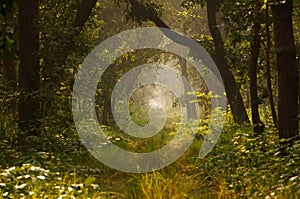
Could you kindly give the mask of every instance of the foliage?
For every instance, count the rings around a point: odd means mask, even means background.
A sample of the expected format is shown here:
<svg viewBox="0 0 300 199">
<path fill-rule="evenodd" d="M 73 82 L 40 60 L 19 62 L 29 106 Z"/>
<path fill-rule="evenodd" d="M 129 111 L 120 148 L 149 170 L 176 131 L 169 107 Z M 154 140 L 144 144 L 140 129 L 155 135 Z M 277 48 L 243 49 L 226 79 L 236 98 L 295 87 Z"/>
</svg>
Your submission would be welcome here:
<svg viewBox="0 0 300 199">
<path fill-rule="evenodd" d="M 197 139 L 181 159 L 160 171 L 143 174 L 119 174 L 94 160 L 78 142 L 75 133 L 67 138 L 55 136 L 36 140 L 38 138 L 30 138 L 31 149 L 16 151 L 13 145 L 6 142 L 1 142 L 1 149 L 7 149 L 2 152 L 0 161 L 2 166 L 0 178 L 1 194 L 8 197 L 25 197 L 29 196 L 39 198 L 44 197 L 57 198 L 64 195 L 78 198 L 115 196 L 121 198 L 131 198 L 135 197 L 144 198 L 185 198 L 205 198 L 218 196 L 224 198 L 296 198 L 300 195 L 299 191 L 300 179 L 299 175 L 300 155 L 300 142 L 297 141 L 283 153 L 280 144 L 283 140 L 278 140 L 276 131 L 273 126 L 268 125 L 266 131 L 257 137 L 252 134 L 251 126 L 238 126 L 232 123 L 229 115 L 226 125 L 219 141 L 211 153 L 203 159 L 198 159 L 198 152 L 202 142 Z M 107 129 L 107 134 L 114 143 L 123 148 L 134 146 L 125 139 L 117 132 Z M 139 151 L 148 149 L 160 139 L 169 139 L 160 136 L 155 142 L 136 142 L 134 147 Z M 121 179 L 129 182 L 117 189 L 109 183 L 119 184 Z M 40 143 L 44 143 L 44 152 L 35 151 L 31 148 L 41 148 Z M 203 126 L 207 125 L 204 120 L 199 131 L 206 131 Z M 267 124 L 272 124 L 268 119 Z M 119 176 L 114 179 L 114 175 Z M 95 189 L 97 183 L 99 187 Z M 14 159 L 8 157 L 15 157 Z"/>
<path fill-rule="evenodd" d="M 204 160 L 196 160 L 198 167 L 219 184 L 220 189 L 231 195 L 236 195 L 237 197 L 256 198 L 296 198 L 300 195 L 299 188 L 299 167 L 300 163 L 299 154 L 299 141 L 292 147 L 291 147 L 284 153 L 281 149 L 275 130 L 271 128 L 266 131 L 260 136 L 256 137 L 252 134 L 249 127 L 231 127 L 227 127 L 214 151 Z"/>
<path fill-rule="evenodd" d="M 172 178 L 170 178 L 166 175 L 164 175 L 159 172 L 148 173 L 144 175 L 143 175 L 140 181 L 140 188 L 143 195 L 143 198 L 147 199 L 158 198 L 168 198 L 179 199 L 187 197 L 191 188 L 191 187 L 195 186 L 191 180 L 186 176 L 181 176 L 179 175 Z"/>
<path fill-rule="evenodd" d="M 56 171 L 52 171 L 36 166 L 29 164 L 24 164 L 21 166 L 17 166 L 11 167 L 2 171 L 0 175 L 0 185 L 1 189 L 0 194 L 3 198 L 28 198 L 26 197 L 35 198 L 84 198 L 105 196 L 107 193 L 100 191 L 98 184 L 94 184 L 95 178 L 89 177 L 84 180 L 76 177 L 76 172 L 62 174 L 61 172 Z M 114 195 L 114 192 L 109 194 Z"/>
<path fill-rule="evenodd" d="M 18 90 L 10 87 L 3 72 L 5 68 L 3 59 L 4 49 L 11 51 L 17 70 L 19 65 L 16 33 L 17 15 L 14 1 L 4 0 L 0 3 L 0 159 L 0 198 L 215 198 L 300 198 L 300 141 L 296 140 L 292 146 L 282 147 L 290 140 L 278 140 L 277 131 L 270 116 L 268 105 L 261 103 L 260 113 L 267 127 L 261 135 L 254 136 L 250 125 L 240 126 L 234 123 L 229 109 L 223 132 L 214 149 L 203 159 L 198 158 L 199 150 L 210 123 L 210 99 L 214 96 L 207 90 L 204 80 L 187 64 L 188 79 L 191 83 L 201 85 L 196 88 L 197 101 L 203 108 L 201 113 L 205 116 L 198 122 L 196 138 L 186 153 L 178 160 L 162 170 L 143 174 L 127 174 L 112 169 L 99 162 L 87 151 L 76 132 L 72 116 L 72 88 L 77 71 L 85 57 L 98 43 L 119 32 L 140 26 L 152 26 L 138 8 L 131 5 L 129 0 L 102 1 L 97 3 L 89 19 L 75 39 L 72 49 L 59 49 L 75 31 L 71 26 L 81 1 L 40 1 L 39 14 L 40 47 L 39 51 L 41 79 L 40 95 L 42 112 L 40 136 L 27 136 L 21 143 L 18 139 L 22 133 L 18 128 L 17 100 L 20 94 Z M 265 6 L 257 7 L 257 2 L 266 2 L 240 0 L 234 1 L 220 0 L 218 10 L 222 26 L 226 27 L 223 31 L 228 62 L 244 98 L 245 104 L 249 104 L 248 93 L 248 71 L 253 20 L 253 13 L 264 14 Z M 215 58 L 214 49 L 214 42 L 206 26 L 205 0 L 185 0 L 181 2 L 174 0 L 162 1 L 158 0 L 148 1 L 138 1 L 148 12 L 157 14 L 171 27 L 192 37 L 200 44 Z M 101 79 L 95 96 L 99 122 L 103 123 L 102 114 L 105 103 L 109 102 L 112 90 L 120 77 L 137 65 L 156 62 L 165 63 L 171 62 L 178 68 L 178 57 L 167 52 L 146 49 L 128 52 L 112 63 Z M 178 130 L 180 123 L 179 107 L 172 107 L 167 110 L 168 114 L 167 122 L 161 132 L 151 138 L 139 139 L 128 136 L 115 125 L 113 118 L 109 114 L 107 126 L 103 126 L 107 138 L 120 148 L 141 153 L 159 149 L 169 143 Z M 133 120 L 140 125 L 149 124 L 148 106 L 141 93 L 137 92 L 131 96 L 130 104 Z M 258 87 L 261 102 L 266 98 L 265 58 L 263 49 L 259 57 Z M 294 33 L 298 58 L 300 50 L 299 1 L 294 1 L 295 6 L 294 17 Z M 273 84 L 276 88 L 276 71 L 272 66 Z M 67 57 L 60 57 L 65 50 L 71 50 Z M 187 125 L 182 132 L 191 133 L 191 129 Z M 262 30 L 262 44 L 267 39 Z M 276 50 L 272 42 L 271 54 Z M 271 55 L 271 64 L 274 65 L 274 56 Z M 262 29 L 266 25 L 261 17 Z M 147 90 L 155 90 L 151 86 Z M 145 94 L 151 97 L 151 92 Z"/>
</svg>

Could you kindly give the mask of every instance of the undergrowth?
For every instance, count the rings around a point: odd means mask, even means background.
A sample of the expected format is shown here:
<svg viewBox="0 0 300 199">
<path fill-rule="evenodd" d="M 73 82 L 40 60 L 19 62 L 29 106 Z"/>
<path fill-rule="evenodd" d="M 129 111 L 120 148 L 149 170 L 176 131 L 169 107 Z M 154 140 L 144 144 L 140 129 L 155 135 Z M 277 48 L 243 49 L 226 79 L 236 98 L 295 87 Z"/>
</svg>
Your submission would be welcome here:
<svg viewBox="0 0 300 199">
<path fill-rule="evenodd" d="M 236 125 L 229 119 L 226 124 L 220 138 L 212 151 L 203 159 L 198 158 L 198 154 L 202 140 L 196 139 L 185 154 L 179 160 L 160 170 L 142 174 L 131 174 L 119 172 L 104 165 L 91 156 L 79 140 L 74 129 L 70 128 L 67 136 L 63 136 L 59 133 L 47 133 L 40 137 L 28 137 L 29 148 L 17 146 L 11 134 L 1 137 L 0 176 L 0 198 L 146 198 L 197 198 L 263 198 L 267 199 L 276 198 L 300 198 L 300 142 L 296 141 L 283 152 L 281 145 L 286 140 L 279 140 L 275 128 L 269 125 L 263 133 L 257 136 L 253 135 L 251 126 L 246 125 L 240 126 Z M 120 136 L 117 131 L 107 129 L 111 141 L 121 147 L 125 147 L 129 145 L 125 137 Z M 133 147 L 146 150 L 148 146 L 141 142 Z M 152 143 L 164 138 L 163 134 L 158 137 Z"/>
</svg>

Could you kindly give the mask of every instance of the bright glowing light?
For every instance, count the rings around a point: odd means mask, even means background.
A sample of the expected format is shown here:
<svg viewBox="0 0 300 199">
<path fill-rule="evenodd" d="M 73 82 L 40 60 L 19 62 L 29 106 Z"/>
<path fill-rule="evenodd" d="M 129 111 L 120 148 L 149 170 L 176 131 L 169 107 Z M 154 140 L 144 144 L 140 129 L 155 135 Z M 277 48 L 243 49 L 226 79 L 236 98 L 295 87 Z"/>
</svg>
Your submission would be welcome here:
<svg viewBox="0 0 300 199">
<path fill-rule="evenodd" d="M 163 109 L 164 108 L 162 104 L 155 100 L 151 100 L 149 104 L 150 104 L 151 108 L 156 109 Z"/>
</svg>

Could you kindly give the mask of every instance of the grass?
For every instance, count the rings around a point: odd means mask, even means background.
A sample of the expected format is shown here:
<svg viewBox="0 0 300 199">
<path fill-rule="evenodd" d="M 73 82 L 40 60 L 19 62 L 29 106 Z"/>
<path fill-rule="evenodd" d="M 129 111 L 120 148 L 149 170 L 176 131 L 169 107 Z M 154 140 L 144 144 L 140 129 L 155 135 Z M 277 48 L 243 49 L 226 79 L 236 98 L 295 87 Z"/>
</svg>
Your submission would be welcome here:
<svg viewBox="0 0 300 199">
<path fill-rule="evenodd" d="M 255 137 L 250 126 L 236 126 L 229 117 L 221 137 L 213 150 L 203 159 L 198 159 L 198 154 L 202 141 L 196 139 L 183 156 L 167 167 L 150 173 L 136 174 L 123 173 L 112 169 L 104 165 L 91 156 L 84 146 L 79 142 L 74 128 L 69 127 L 67 136 L 63 136 L 58 129 L 50 129 L 53 131 L 46 133 L 41 137 L 27 137 L 31 147 L 21 149 L 13 142 L 16 130 L 1 136 L 0 151 L 0 198 L 139 198 L 149 199 L 188 198 L 263 198 L 267 199 L 292 198 L 300 198 L 300 141 L 296 142 L 294 146 L 287 149 L 287 154 L 282 154 L 276 131 L 272 126 L 267 124 L 266 130 L 260 135 Z M 107 129 L 107 133 L 118 146 L 126 149 L 148 151 L 155 144 L 164 145 L 173 136 L 172 132 L 176 130 L 177 126 L 167 126 L 165 130 L 148 143 L 144 141 L 134 142 L 127 137 L 122 136 L 117 130 Z M 6 120 L 4 116 L 0 120 Z"/>
</svg>

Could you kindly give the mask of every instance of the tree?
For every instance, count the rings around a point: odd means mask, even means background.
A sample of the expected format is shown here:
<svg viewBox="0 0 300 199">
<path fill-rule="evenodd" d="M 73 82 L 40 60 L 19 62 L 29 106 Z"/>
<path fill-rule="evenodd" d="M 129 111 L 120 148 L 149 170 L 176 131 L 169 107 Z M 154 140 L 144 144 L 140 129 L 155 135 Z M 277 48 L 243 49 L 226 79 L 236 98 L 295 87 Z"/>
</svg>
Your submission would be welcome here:
<svg viewBox="0 0 300 199">
<path fill-rule="evenodd" d="M 264 125 L 260 118 L 259 113 L 259 102 L 257 90 L 257 68 L 259 55 L 260 51 L 261 35 L 261 19 L 259 15 L 259 12 L 260 8 L 256 11 L 254 11 L 253 16 L 253 32 L 254 32 L 251 44 L 251 57 L 249 73 L 250 79 L 250 86 L 251 106 L 252 120 L 254 128 L 254 132 L 258 134 L 262 132 L 264 129 Z"/>
<path fill-rule="evenodd" d="M 232 73 L 229 69 L 226 59 L 226 52 L 224 46 L 224 42 L 222 38 L 221 34 L 217 26 L 216 17 L 217 8 L 217 4 L 215 0 L 207 0 L 207 9 L 209 29 L 214 40 L 216 57 L 216 64 L 219 70 L 223 80 L 227 96 L 232 112 L 232 114 L 236 123 L 241 124 L 245 122 L 249 124 L 249 121 L 243 102 L 241 95 L 235 81 L 234 77 Z"/>
<path fill-rule="evenodd" d="M 276 63 L 278 71 L 278 79 L 279 83 L 278 92 L 279 97 L 278 108 L 278 120 L 279 138 L 292 138 L 298 135 L 298 118 L 297 120 L 298 112 L 298 89 L 299 73 L 297 64 L 296 59 L 296 52 L 294 42 L 292 20 L 293 4 L 293 0 L 287 0 L 278 2 L 280 1 L 273 2 L 272 7 L 272 11 L 274 27 L 274 35 L 276 54 Z"/>
<path fill-rule="evenodd" d="M 19 100 L 19 126 L 20 130 L 27 133 L 31 135 L 39 135 L 40 121 L 39 123 L 40 115 L 40 101 L 39 97 L 40 75 L 39 58 L 38 54 L 39 44 L 38 19 L 38 11 L 39 5 L 38 0 L 30 0 L 26 1 L 20 0 L 18 2 L 18 16 L 19 24 L 18 22 L 19 36 L 19 48 L 20 52 L 19 56 L 20 60 L 19 69 L 19 88 L 21 92 Z"/>
<path fill-rule="evenodd" d="M 4 80 L 9 89 L 16 91 L 17 83 L 17 72 L 16 63 L 14 59 L 16 52 L 16 44 L 15 39 L 16 41 L 15 26 L 15 19 L 14 15 L 15 11 L 14 1 L 4 1 L 0 6 L 0 20 L 4 19 L 4 23 L 1 25 L 0 38 L 1 36 L 0 43 L 1 43 L 0 47 L 2 51 L 2 56 L 3 72 Z"/>
<path fill-rule="evenodd" d="M 64 79 L 66 63 L 68 59 L 68 57 L 72 51 L 76 46 L 76 42 L 83 28 L 91 14 L 93 9 L 96 6 L 97 0 L 86 0 L 78 2 L 77 9 L 74 19 L 69 16 L 65 16 L 65 18 L 60 18 L 55 15 L 61 16 L 66 14 L 62 13 L 59 14 L 55 13 L 51 13 L 54 19 L 58 21 L 59 24 L 65 24 L 60 21 L 63 20 L 71 20 L 70 25 L 65 21 L 66 27 L 60 26 L 59 32 L 54 36 L 55 38 L 52 37 L 51 32 L 42 33 L 46 38 L 50 35 L 50 40 L 45 43 L 50 42 L 54 39 L 56 40 L 56 44 L 53 48 L 51 55 L 48 55 L 50 50 L 47 50 L 47 55 L 45 58 L 45 67 L 43 68 L 45 79 L 50 80 L 49 84 L 53 84 L 52 87 L 56 88 L 59 86 L 59 82 Z M 55 9 L 55 4 L 55 3 L 47 1 L 47 4 L 54 4 L 48 7 Z M 50 13 L 45 13 L 45 15 L 49 15 Z M 74 10 L 70 11 L 74 13 Z M 59 3 L 56 2 L 56 4 L 61 4 Z M 67 7 L 67 5 L 64 6 Z"/>
<path fill-rule="evenodd" d="M 270 10 L 269 2 L 266 2 L 265 19 L 265 24 L 266 44 L 265 50 L 266 58 L 266 65 L 267 83 L 268 97 L 270 105 L 273 121 L 276 127 L 277 125 L 277 114 L 276 112 L 274 100 L 272 87 L 271 67 L 270 59 L 271 47 L 272 41 L 271 43 L 270 25 L 271 25 L 270 18 L 269 14 Z"/>
<path fill-rule="evenodd" d="M 233 76 L 232 72 L 230 71 L 225 58 L 226 54 L 225 52 L 224 43 L 222 39 L 221 34 L 217 27 L 216 20 L 216 3 L 213 1 L 208 1 L 208 19 L 210 30 L 214 39 L 216 55 L 216 64 L 219 70 L 223 80 L 227 96 L 232 112 L 234 119 L 236 123 L 241 124 L 245 122 L 249 124 L 249 120 L 239 91 Z M 155 7 L 150 7 L 141 3 L 136 0 L 129 0 L 132 7 L 131 14 L 133 19 L 144 20 L 150 20 L 158 27 L 172 29 L 159 17 Z M 178 35 L 178 38 L 170 38 L 174 41 L 182 45 L 188 45 L 183 42 L 182 36 Z M 169 36 L 166 34 L 167 38 Z"/>
</svg>

